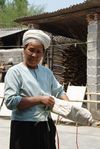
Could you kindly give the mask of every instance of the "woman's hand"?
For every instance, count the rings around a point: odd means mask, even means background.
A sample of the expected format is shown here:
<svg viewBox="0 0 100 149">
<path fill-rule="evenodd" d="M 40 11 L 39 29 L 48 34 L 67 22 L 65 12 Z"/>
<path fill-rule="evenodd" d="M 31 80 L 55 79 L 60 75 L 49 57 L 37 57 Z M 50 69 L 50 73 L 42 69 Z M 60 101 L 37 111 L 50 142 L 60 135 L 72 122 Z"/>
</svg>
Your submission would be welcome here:
<svg viewBox="0 0 100 149">
<path fill-rule="evenodd" d="M 34 96 L 29 97 L 25 96 L 27 97 L 22 97 L 22 99 L 18 105 L 17 108 L 21 110 L 22 109 L 30 108 L 31 107 L 35 105 L 42 104 L 46 105 L 47 106 L 51 106 L 52 107 L 53 106 L 55 102 L 53 97 L 49 96 L 36 96 L 32 97 Z"/>
<path fill-rule="evenodd" d="M 42 96 L 41 99 L 41 103 L 47 106 L 53 106 L 55 102 L 53 97 L 49 96 Z"/>
</svg>

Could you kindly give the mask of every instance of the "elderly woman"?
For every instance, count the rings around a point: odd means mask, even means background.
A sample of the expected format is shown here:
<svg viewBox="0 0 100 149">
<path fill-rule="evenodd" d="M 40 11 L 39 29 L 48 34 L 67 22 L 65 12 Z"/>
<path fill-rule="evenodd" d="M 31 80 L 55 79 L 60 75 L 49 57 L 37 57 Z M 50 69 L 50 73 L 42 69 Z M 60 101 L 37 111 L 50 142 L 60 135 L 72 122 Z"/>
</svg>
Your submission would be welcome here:
<svg viewBox="0 0 100 149">
<path fill-rule="evenodd" d="M 53 96 L 55 96 L 61 99 L 66 100 L 68 99 L 64 91 L 63 92 L 63 88 L 56 79 L 50 69 L 47 68 L 39 64 L 40 60 L 43 58 L 44 52 L 50 45 L 50 37 L 45 33 L 43 31 L 34 29 L 35 30 L 29 30 L 24 33 L 22 42 L 23 42 L 24 51 L 23 49 L 24 58 L 23 62 L 16 65 L 10 68 L 7 73 L 5 79 L 5 103 L 8 109 L 12 110 L 11 123 L 10 144 L 10 149 L 56 149 L 55 141 L 55 137 L 56 129 L 53 121 L 52 120 L 50 112 L 51 112 L 51 109 L 55 102 Z"/>
</svg>

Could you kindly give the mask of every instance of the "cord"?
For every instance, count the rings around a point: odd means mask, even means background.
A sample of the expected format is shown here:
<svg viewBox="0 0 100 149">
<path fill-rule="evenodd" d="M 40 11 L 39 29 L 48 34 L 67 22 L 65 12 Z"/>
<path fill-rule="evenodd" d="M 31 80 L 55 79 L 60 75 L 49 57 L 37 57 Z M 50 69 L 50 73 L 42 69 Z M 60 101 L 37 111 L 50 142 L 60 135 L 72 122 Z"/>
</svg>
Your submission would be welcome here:
<svg viewBox="0 0 100 149">
<path fill-rule="evenodd" d="M 76 123 L 76 149 L 79 149 L 78 138 L 78 123 Z"/>
</svg>

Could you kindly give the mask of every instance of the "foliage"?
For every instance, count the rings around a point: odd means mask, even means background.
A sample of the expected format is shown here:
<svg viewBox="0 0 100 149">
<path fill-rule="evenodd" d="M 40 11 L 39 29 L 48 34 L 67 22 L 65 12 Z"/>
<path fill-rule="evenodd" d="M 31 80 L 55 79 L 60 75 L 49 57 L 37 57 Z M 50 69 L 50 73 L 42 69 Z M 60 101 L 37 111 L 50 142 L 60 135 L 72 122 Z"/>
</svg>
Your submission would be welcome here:
<svg viewBox="0 0 100 149">
<path fill-rule="evenodd" d="M 44 12 L 44 7 L 42 6 L 36 6 L 32 4 L 31 7 L 28 3 L 28 0 L 11 0 L 13 1 L 9 0 L 0 0 L 0 28 L 9 27 L 15 27 L 17 24 L 13 21 L 16 19 L 20 17 L 32 16 L 33 15 L 39 14 Z"/>
<path fill-rule="evenodd" d="M 0 9 L 2 9 L 5 5 L 6 0 L 0 0 Z"/>
</svg>

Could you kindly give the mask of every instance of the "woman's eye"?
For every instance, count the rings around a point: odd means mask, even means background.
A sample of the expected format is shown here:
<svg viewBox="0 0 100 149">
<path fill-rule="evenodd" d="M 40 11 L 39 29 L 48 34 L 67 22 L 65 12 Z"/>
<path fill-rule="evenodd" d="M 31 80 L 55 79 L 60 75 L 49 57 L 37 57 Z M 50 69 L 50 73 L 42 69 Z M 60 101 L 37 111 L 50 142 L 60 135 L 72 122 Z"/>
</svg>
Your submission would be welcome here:
<svg viewBox="0 0 100 149">
<path fill-rule="evenodd" d="M 34 52 L 38 54 L 42 54 L 43 52 L 43 50 L 39 49 L 35 49 L 31 48 L 27 50 L 29 50 L 29 52 L 34 53 Z"/>
<path fill-rule="evenodd" d="M 37 50 L 37 53 L 41 53 L 43 52 L 39 50 L 38 52 Z"/>
<path fill-rule="evenodd" d="M 30 52 L 34 52 L 34 49 L 30 48 L 32 49 L 29 49 Z"/>
</svg>

